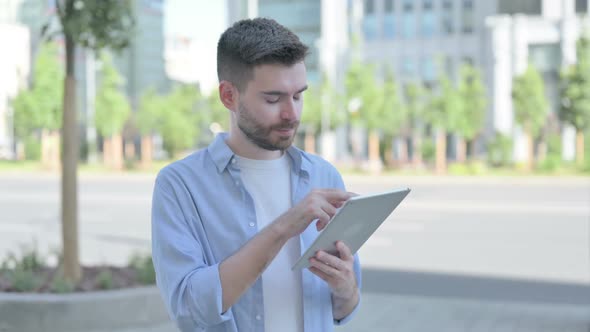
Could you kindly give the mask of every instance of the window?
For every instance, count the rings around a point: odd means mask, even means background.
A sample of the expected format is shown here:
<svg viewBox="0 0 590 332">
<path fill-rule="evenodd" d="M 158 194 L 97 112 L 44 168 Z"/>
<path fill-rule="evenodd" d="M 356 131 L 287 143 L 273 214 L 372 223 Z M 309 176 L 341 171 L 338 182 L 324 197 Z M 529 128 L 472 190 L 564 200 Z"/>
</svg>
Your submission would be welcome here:
<svg viewBox="0 0 590 332">
<path fill-rule="evenodd" d="M 435 24 L 436 19 L 436 15 L 433 10 L 433 4 L 432 0 L 423 0 L 423 10 L 421 20 L 421 30 L 422 36 L 426 38 L 430 38 L 435 35 L 436 23 Z"/>
<path fill-rule="evenodd" d="M 365 40 L 372 41 L 370 40 L 375 40 L 378 36 L 378 30 L 377 19 L 376 15 L 373 15 L 369 16 L 365 16 L 363 20 L 363 31 Z"/>
<path fill-rule="evenodd" d="M 576 0 L 575 7 L 575 12 L 579 14 L 588 14 L 588 0 Z"/>
<path fill-rule="evenodd" d="M 422 76 L 423 80 L 427 82 L 431 82 L 435 80 L 436 76 L 436 70 L 433 58 L 431 57 L 424 57 L 422 60 Z"/>
<path fill-rule="evenodd" d="M 393 13 L 395 10 L 395 4 L 394 0 L 385 0 L 385 13 Z"/>
<path fill-rule="evenodd" d="M 541 15 L 541 0 L 520 0 L 516 1 L 512 0 L 499 0 L 497 5 L 498 13 L 501 14 L 508 14 L 512 15 L 516 14 Z"/>
<path fill-rule="evenodd" d="M 413 11 L 413 0 L 404 0 L 403 3 L 403 11 L 405 12 L 409 12 Z"/>
<path fill-rule="evenodd" d="M 471 0 L 463 0 L 462 17 L 461 15 L 462 31 L 464 33 L 472 33 L 474 29 L 474 20 L 473 1 Z"/>
<path fill-rule="evenodd" d="M 402 71 L 403 75 L 410 78 L 414 78 L 416 74 L 416 65 L 415 61 L 413 57 L 404 57 L 402 61 Z"/>
<path fill-rule="evenodd" d="M 375 13 L 375 0 L 365 0 L 365 4 L 364 11 L 365 15 L 374 15 Z"/>
<path fill-rule="evenodd" d="M 449 35 L 453 34 L 454 29 L 453 10 L 453 4 L 452 0 L 444 0 L 442 6 L 442 10 L 441 15 L 442 13 L 441 22 L 441 28 L 444 35 Z"/>
<path fill-rule="evenodd" d="M 544 72 L 555 71 L 559 71 L 561 60 L 561 53 L 560 48 L 558 44 L 532 44 L 528 46 L 529 54 L 529 62 L 533 64 L 539 71 Z"/>
<path fill-rule="evenodd" d="M 404 0 L 403 5 L 402 22 L 402 34 L 404 38 L 410 39 L 415 37 L 416 33 L 416 27 L 415 14 L 413 11 L 413 0 Z"/>
<path fill-rule="evenodd" d="M 392 39 L 395 38 L 396 29 L 395 28 L 395 24 L 396 22 L 394 14 L 387 14 L 383 17 L 384 23 L 384 37 L 388 39 Z"/>
</svg>

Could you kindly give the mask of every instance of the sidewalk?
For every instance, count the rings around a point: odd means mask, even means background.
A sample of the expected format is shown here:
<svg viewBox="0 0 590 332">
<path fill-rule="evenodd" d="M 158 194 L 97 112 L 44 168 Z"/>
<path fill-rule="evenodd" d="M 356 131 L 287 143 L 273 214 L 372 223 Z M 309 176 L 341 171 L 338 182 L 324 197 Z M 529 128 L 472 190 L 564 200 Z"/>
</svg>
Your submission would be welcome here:
<svg viewBox="0 0 590 332">
<path fill-rule="evenodd" d="M 337 332 L 362 331 L 383 332 L 387 331 L 414 332 L 566 332 L 590 332 L 590 307 L 558 304 L 528 303 L 457 299 L 447 298 L 368 293 L 363 294 L 362 305 L 355 319 L 345 326 L 335 328 Z"/>
</svg>

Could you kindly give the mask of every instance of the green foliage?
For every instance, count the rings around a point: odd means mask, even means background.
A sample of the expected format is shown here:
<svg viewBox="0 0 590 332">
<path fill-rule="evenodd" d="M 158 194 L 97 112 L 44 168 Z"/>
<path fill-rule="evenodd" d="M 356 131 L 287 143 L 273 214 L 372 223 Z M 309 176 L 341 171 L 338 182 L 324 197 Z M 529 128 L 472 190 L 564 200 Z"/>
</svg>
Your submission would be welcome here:
<svg viewBox="0 0 590 332">
<path fill-rule="evenodd" d="M 512 96 L 516 122 L 521 125 L 525 131 L 530 134 L 535 138 L 539 135 L 541 129 L 545 123 L 548 110 L 548 104 L 544 92 L 544 84 L 541 76 L 533 65 L 529 65 L 523 74 L 514 78 Z"/>
<path fill-rule="evenodd" d="M 63 95 L 63 84 L 56 84 L 56 81 L 63 79 L 63 72 L 59 60 L 58 51 L 57 46 L 53 43 L 46 43 L 41 46 L 35 64 L 33 78 L 34 80 L 29 90 L 21 90 L 12 102 L 15 114 L 14 115 L 15 135 L 21 139 L 26 139 L 35 130 L 41 129 L 58 130 L 61 126 Z"/>
<path fill-rule="evenodd" d="M 405 105 L 407 114 L 409 118 L 410 127 L 413 131 L 417 128 L 419 120 L 425 117 L 424 116 L 426 105 L 426 94 L 424 88 L 421 84 L 417 83 L 409 83 L 405 86 L 404 97 Z"/>
<path fill-rule="evenodd" d="M 383 96 L 382 101 L 383 112 L 381 122 L 382 122 L 381 129 L 387 134 L 393 136 L 400 135 L 404 129 L 408 127 L 409 123 L 409 118 L 408 109 L 404 107 L 400 99 L 400 95 L 397 89 L 397 83 L 391 70 L 387 70 L 384 82 L 382 88 L 382 92 Z"/>
<path fill-rule="evenodd" d="M 436 155 L 436 148 L 435 143 L 432 139 L 427 139 L 422 142 L 421 147 L 421 152 L 423 160 L 429 163 L 430 163 L 434 162 Z"/>
<path fill-rule="evenodd" d="M 112 0 L 90 1 L 66 0 L 57 0 L 56 3 L 58 15 L 65 35 L 72 39 L 74 43 L 83 47 L 98 50 L 106 48 L 117 50 L 127 47 L 130 42 L 130 38 L 134 32 L 135 22 L 132 0 Z"/>
<path fill-rule="evenodd" d="M 561 90 L 560 88 L 561 99 L 560 116 L 561 120 L 573 126 L 579 131 L 584 131 L 590 128 L 590 40 L 587 35 L 583 35 L 577 42 L 576 47 L 577 59 L 577 63 L 571 66 L 562 72 L 561 79 Z"/>
<path fill-rule="evenodd" d="M 438 80 L 439 93 L 433 97 L 429 107 L 424 111 L 424 118 L 436 128 L 443 129 L 456 129 L 450 119 L 457 119 L 462 117 L 462 101 L 458 92 L 451 81 L 445 76 L 440 76 Z"/>
<path fill-rule="evenodd" d="M 196 106 L 202 97 L 198 89 L 187 85 L 180 85 L 175 87 L 166 99 L 167 108 L 161 122 L 159 131 L 163 138 L 164 144 L 164 148 L 173 158 L 178 152 L 192 147 L 199 136 L 203 119 L 206 119 L 206 113 L 202 109 L 199 111 Z"/>
<path fill-rule="evenodd" d="M 113 283 L 114 285 L 112 272 L 108 269 L 103 269 L 98 275 L 96 279 L 96 283 L 98 287 L 98 288 L 106 290 L 109 289 L 113 289 Z"/>
<path fill-rule="evenodd" d="M 469 141 L 474 139 L 481 131 L 484 125 L 486 111 L 487 109 L 487 99 L 485 89 L 478 69 L 470 65 L 466 65 L 460 68 L 460 80 L 458 90 L 461 107 L 459 107 L 459 112 L 451 112 L 453 125 L 453 130 L 464 138 Z"/>
<path fill-rule="evenodd" d="M 25 270 L 19 268 L 9 271 L 8 276 L 9 281 L 14 289 L 19 292 L 29 292 L 34 290 L 41 286 L 42 280 L 35 273 L 35 271 L 29 270 Z"/>
<path fill-rule="evenodd" d="M 166 109 L 166 98 L 160 95 L 153 89 L 150 89 L 143 93 L 140 99 L 137 113 L 136 122 L 138 128 L 141 134 L 144 135 L 150 134 L 158 131 L 158 126 L 160 123 Z"/>
<path fill-rule="evenodd" d="M 75 288 L 74 284 L 67 280 L 60 274 L 57 274 L 52 281 L 50 288 L 51 292 L 60 294 L 73 292 Z"/>
<path fill-rule="evenodd" d="M 95 125 L 100 134 L 106 137 L 121 133 L 122 129 L 130 114 L 131 110 L 130 105 L 123 90 L 124 84 L 123 79 L 114 66 L 110 55 L 103 53 L 101 56 L 102 67 L 101 72 L 100 84 L 97 90 L 96 102 Z"/>
<path fill-rule="evenodd" d="M 205 102 L 206 108 L 210 111 L 208 112 L 209 120 L 207 124 L 218 123 L 223 131 L 228 132 L 230 124 L 229 121 L 229 111 L 225 107 L 220 100 L 218 90 L 214 90 L 206 97 Z"/>
<path fill-rule="evenodd" d="M 33 135 L 29 135 L 25 137 L 24 138 L 24 143 L 25 159 L 28 160 L 34 160 L 36 161 L 40 160 L 41 156 L 41 144 L 40 140 Z"/>
<path fill-rule="evenodd" d="M 365 126 L 369 130 L 383 129 L 384 125 L 383 117 L 385 112 L 383 105 L 383 94 L 375 79 L 375 67 L 371 65 L 364 65 L 355 60 L 350 66 L 346 74 L 345 82 L 347 107 L 350 107 L 351 103 L 358 102 L 360 107 L 352 112 L 350 119 L 353 124 Z"/>
<path fill-rule="evenodd" d="M 494 138 L 488 142 L 487 146 L 488 162 L 491 166 L 496 167 L 502 167 L 509 166 L 512 162 L 512 157 L 513 143 L 510 137 L 499 132 L 496 132 Z"/>
<path fill-rule="evenodd" d="M 135 269 L 137 273 L 137 278 L 140 283 L 148 285 L 151 284 L 155 284 L 156 280 L 155 270 L 153 264 L 152 257 L 149 255 L 144 256 L 138 255 L 134 255 L 130 261 L 129 266 Z"/>
</svg>

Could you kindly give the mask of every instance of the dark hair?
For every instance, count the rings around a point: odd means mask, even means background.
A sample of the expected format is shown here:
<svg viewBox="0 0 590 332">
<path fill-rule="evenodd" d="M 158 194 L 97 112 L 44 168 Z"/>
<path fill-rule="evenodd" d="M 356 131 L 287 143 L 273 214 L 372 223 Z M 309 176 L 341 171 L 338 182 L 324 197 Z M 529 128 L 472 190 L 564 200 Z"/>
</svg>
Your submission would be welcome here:
<svg viewBox="0 0 590 332">
<path fill-rule="evenodd" d="M 221 35 L 217 47 L 217 72 L 219 81 L 226 80 L 232 82 L 242 92 L 248 81 L 252 79 L 254 66 L 265 64 L 281 64 L 289 66 L 304 60 L 308 52 L 308 47 L 301 42 L 298 36 L 274 20 L 265 18 L 257 18 L 238 21 Z"/>
</svg>

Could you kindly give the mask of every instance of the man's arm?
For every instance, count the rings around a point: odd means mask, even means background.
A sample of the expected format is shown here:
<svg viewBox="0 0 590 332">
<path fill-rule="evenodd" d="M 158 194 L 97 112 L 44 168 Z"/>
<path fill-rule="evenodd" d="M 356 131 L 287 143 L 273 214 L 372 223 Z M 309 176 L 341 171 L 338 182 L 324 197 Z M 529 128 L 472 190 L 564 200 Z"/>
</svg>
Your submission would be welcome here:
<svg viewBox="0 0 590 332">
<path fill-rule="evenodd" d="M 338 241 L 335 246 L 338 250 L 338 256 L 332 255 L 324 251 L 318 251 L 315 256 L 310 259 L 310 271 L 318 276 L 329 284 L 332 294 L 333 318 L 338 321 L 346 317 L 351 314 L 360 301 L 358 283 L 355 275 L 354 266 L 354 257 L 348 247 L 342 241 Z"/>
<path fill-rule="evenodd" d="M 324 228 L 335 213 L 337 208 L 350 198 L 352 194 L 336 189 L 313 190 L 297 205 L 289 210 L 255 236 L 234 254 L 223 261 L 219 266 L 219 270 L 222 288 L 223 312 L 227 311 L 241 296 L 255 282 L 278 253 L 282 247 L 291 237 L 296 236 L 303 232 L 313 220 L 318 219 L 318 229 Z"/>
</svg>

